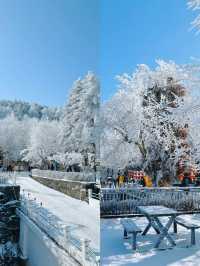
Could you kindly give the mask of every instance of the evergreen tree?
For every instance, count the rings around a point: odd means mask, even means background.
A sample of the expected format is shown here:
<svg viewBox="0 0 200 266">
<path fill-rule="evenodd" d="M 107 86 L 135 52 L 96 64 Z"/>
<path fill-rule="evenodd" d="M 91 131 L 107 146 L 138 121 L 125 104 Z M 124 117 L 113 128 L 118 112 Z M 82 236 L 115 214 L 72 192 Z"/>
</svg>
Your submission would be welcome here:
<svg viewBox="0 0 200 266">
<path fill-rule="evenodd" d="M 61 141 L 63 153 L 81 153 L 83 158 L 82 165 L 87 166 L 91 160 L 90 155 L 93 154 L 93 161 L 97 152 L 97 148 L 99 139 L 98 132 L 98 119 L 100 103 L 100 99 L 99 84 L 94 74 L 89 72 L 86 76 L 82 79 L 77 80 L 74 84 L 67 104 L 64 111 L 62 128 L 61 133 Z"/>
</svg>

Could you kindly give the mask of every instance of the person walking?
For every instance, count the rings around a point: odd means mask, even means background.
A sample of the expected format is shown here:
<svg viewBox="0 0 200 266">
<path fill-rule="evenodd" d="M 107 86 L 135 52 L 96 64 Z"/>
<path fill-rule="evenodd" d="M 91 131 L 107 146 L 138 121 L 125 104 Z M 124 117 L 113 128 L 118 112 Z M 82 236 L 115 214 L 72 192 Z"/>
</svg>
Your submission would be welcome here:
<svg viewBox="0 0 200 266">
<path fill-rule="evenodd" d="M 119 187 L 123 186 L 125 178 L 123 174 L 120 174 L 119 179 Z"/>
</svg>

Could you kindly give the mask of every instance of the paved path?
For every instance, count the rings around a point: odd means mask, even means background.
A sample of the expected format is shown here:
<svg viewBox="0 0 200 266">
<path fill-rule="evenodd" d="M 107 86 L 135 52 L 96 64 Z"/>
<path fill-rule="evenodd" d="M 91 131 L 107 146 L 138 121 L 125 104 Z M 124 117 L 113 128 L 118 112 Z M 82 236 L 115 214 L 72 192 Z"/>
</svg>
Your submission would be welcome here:
<svg viewBox="0 0 200 266">
<path fill-rule="evenodd" d="M 99 246 L 100 240 L 99 242 L 100 235 L 99 237 L 100 232 L 99 209 L 90 206 L 85 202 L 72 198 L 52 189 L 45 186 L 41 184 L 29 177 L 17 177 L 17 184 L 21 185 L 21 190 L 24 189 L 25 193 L 30 193 L 31 197 L 36 197 L 38 202 L 42 202 L 43 206 L 66 223 L 74 227 L 73 233 L 82 238 L 86 238 L 91 240 L 91 246 L 99 251 Z"/>
</svg>

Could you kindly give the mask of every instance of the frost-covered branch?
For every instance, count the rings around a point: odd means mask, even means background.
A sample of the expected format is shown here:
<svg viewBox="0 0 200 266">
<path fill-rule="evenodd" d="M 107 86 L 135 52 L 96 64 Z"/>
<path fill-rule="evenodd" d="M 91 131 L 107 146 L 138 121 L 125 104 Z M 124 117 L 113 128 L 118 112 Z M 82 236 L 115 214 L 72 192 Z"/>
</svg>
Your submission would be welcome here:
<svg viewBox="0 0 200 266">
<path fill-rule="evenodd" d="M 188 7 L 194 11 L 199 11 L 200 9 L 200 0 L 189 0 L 188 3 Z M 197 33 L 199 33 L 200 31 L 200 14 L 198 14 L 194 20 L 193 20 L 191 24 L 193 25 L 191 26 L 197 29 Z"/>
</svg>

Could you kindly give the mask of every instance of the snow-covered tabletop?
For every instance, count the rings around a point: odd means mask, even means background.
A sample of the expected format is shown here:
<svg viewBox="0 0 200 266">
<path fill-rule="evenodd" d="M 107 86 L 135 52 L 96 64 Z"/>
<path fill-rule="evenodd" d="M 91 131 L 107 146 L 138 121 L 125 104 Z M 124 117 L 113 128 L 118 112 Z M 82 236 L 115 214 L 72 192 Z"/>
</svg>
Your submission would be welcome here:
<svg viewBox="0 0 200 266">
<path fill-rule="evenodd" d="M 145 215 L 154 216 L 166 216 L 170 215 L 169 216 L 178 214 L 179 213 L 175 210 L 171 208 L 166 207 L 161 205 L 158 205 L 154 206 L 139 206 L 136 208 L 140 211 L 139 212 Z"/>
</svg>

